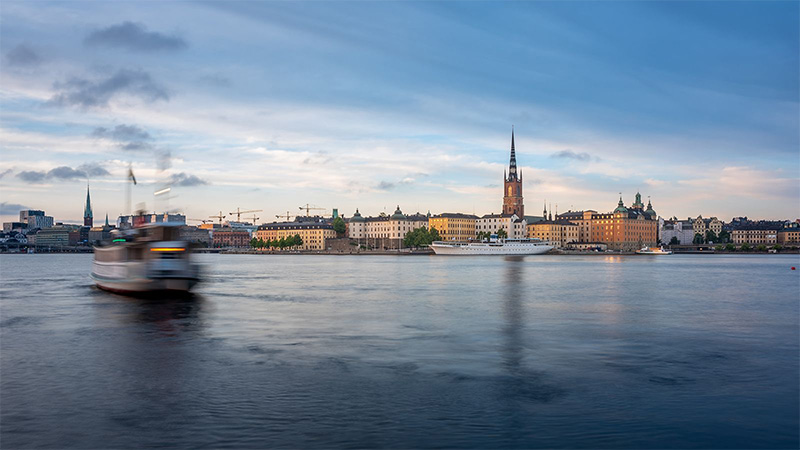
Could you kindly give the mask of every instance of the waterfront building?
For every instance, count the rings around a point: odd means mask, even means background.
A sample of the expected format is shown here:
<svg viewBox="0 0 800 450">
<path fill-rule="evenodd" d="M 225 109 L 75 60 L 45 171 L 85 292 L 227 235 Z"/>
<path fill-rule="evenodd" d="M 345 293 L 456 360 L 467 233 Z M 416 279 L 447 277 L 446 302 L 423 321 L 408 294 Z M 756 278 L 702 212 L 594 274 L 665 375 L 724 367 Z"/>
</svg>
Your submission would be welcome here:
<svg viewBox="0 0 800 450">
<path fill-rule="evenodd" d="M 27 222 L 3 222 L 3 232 L 7 233 L 13 231 L 21 232 L 27 230 L 28 226 Z"/>
<path fill-rule="evenodd" d="M 550 242 L 554 247 L 561 248 L 565 247 L 569 244 L 578 242 L 579 238 L 579 225 L 566 220 L 561 219 L 557 220 L 546 220 L 533 223 L 527 224 L 527 238 L 536 238 Z"/>
<path fill-rule="evenodd" d="M 761 221 L 757 222 L 750 222 L 742 223 L 732 231 L 731 236 L 733 243 L 739 245 L 746 243 L 752 245 L 774 245 L 778 243 L 778 236 L 779 232 L 783 227 L 783 223 L 774 221 Z"/>
<path fill-rule="evenodd" d="M 213 230 L 212 235 L 212 244 L 214 248 L 229 247 L 236 247 L 241 248 L 250 247 L 250 234 L 247 230 L 228 227 L 221 227 Z"/>
<path fill-rule="evenodd" d="M 659 235 L 660 239 L 663 244 L 668 244 L 672 241 L 673 237 L 677 239 L 678 243 L 683 245 L 692 244 L 695 235 L 694 228 L 694 221 L 690 217 L 686 220 L 680 220 L 675 217 L 672 218 L 659 223 Z"/>
<path fill-rule="evenodd" d="M 323 222 L 284 222 L 280 223 L 272 223 L 259 226 L 255 233 L 255 238 L 265 241 L 273 241 L 295 236 L 299 235 L 303 243 L 296 249 L 303 250 L 325 250 L 327 240 L 336 238 L 336 234 L 331 223 Z"/>
<path fill-rule="evenodd" d="M 180 226 L 180 235 L 181 239 L 192 243 L 202 247 L 210 247 L 213 243 L 209 229 L 193 226 Z"/>
<path fill-rule="evenodd" d="M 56 247 L 73 246 L 77 245 L 80 240 L 81 226 L 77 225 L 68 225 L 60 224 L 53 227 L 40 230 L 36 236 L 36 247 Z"/>
<path fill-rule="evenodd" d="M 565 220 L 575 224 L 578 226 L 578 242 L 587 243 L 591 242 L 592 238 L 591 232 L 592 226 L 592 216 L 598 212 L 593 210 L 577 211 L 570 211 L 572 210 L 556 215 L 556 220 Z M 545 207 L 544 211 L 545 217 L 548 215 Z"/>
<path fill-rule="evenodd" d="M 54 226 L 54 220 L 52 216 L 46 216 L 44 211 L 40 210 L 23 210 L 19 212 L 20 222 L 27 223 L 28 230 L 47 228 Z"/>
<path fill-rule="evenodd" d="M 89 186 L 87 182 L 87 192 L 84 211 L 84 219 L 83 226 L 93 227 L 93 215 L 90 196 Z"/>
<path fill-rule="evenodd" d="M 365 218 L 361 216 L 361 214 L 357 208 L 356 211 L 352 217 L 347 221 L 347 236 L 352 239 L 356 239 L 358 240 L 366 238 L 366 229 Z"/>
<path fill-rule="evenodd" d="M 582 211 L 569 211 L 565 213 L 556 215 L 557 219 L 570 221 L 578 225 L 578 242 L 585 243 L 606 243 L 611 250 L 634 251 L 644 246 L 655 246 L 658 240 L 658 226 L 659 222 L 657 214 L 653 208 L 651 202 L 645 207 L 641 200 L 641 195 L 637 192 L 635 201 L 631 208 L 625 207 L 621 196 L 616 209 L 609 213 L 598 213 L 592 210 Z"/>
<path fill-rule="evenodd" d="M 511 148 L 509 168 L 507 174 L 504 171 L 504 192 L 502 214 L 508 216 L 515 215 L 519 218 L 524 218 L 524 210 L 522 184 L 522 175 L 521 171 L 518 172 L 515 154 L 514 131 L 512 126 Z"/>
<path fill-rule="evenodd" d="M 705 238 L 707 231 L 712 231 L 717 237 L 723 229 L 723 222 L 714 217 L 704 219 L 702 216 L 698 216 L 693 223 L 693 231 L 694 235 L 699 234 Z M 691 241 L 686 243 L 691 243 Z"/>
<path fill-rule="evenodd" d="M 800 224 L 797 222 L 789 222 L 779 229 L 777 235 L 777 243 L 783 245 L 796 245 L 800 244 Z"/>
<path fill-rule="evenodd" d="M 527 232 L 525 221 L 515 214 L 510 215 L 500 214 L 487 214 L 476 219 L 475 234 L 482 232 L 496 233 L 501 229 L 505 231 L 509 238 L 524 238 Z"/>
<path fill-rule="evenodd" d="M 399 206 L 390 217 L 384 214 L 376 217 L 368 217 L 364 218 L 363 229 L 363 237 L 373 248 L 396 249 L 402 248 L 402 241 L 406 234 L 418 228 L 424 227 L 428 227 L 428 217 L 418 212 L 410 215 L 404 215 Z M 351 217 L 351 226 L 350 237 L 360 240 L 358 229 L 353 230 L 353 227 L 360 227 L 358 219 L 355 223 Z"/>
<path fill-rule="evenodd" d="M 429 220 L 429 227 L 437 230 L 443 240 L 467 241 L 474 238 L 476 234 L 476 222 L 478 217 L 470 214 L 454 213 L 442 213 L 442 214 L 431 216 Z"/>
</svg>

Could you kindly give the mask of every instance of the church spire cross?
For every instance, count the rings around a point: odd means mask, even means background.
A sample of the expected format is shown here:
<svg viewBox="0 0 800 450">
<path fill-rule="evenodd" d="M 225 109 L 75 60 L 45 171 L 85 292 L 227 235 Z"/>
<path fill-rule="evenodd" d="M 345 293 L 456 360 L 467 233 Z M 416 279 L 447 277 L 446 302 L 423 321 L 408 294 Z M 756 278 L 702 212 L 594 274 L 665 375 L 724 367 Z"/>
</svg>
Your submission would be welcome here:
<svg viewBox="0 0 800 450">
<path fill-rule="evenodd" d="M 517 180 L 517 168 L 515 152 L 514 131 L 513 124 L 512 126 L 512 133 L 511 146 L 510 161 L 508 175 L 509 180 Z"/>
</svg>

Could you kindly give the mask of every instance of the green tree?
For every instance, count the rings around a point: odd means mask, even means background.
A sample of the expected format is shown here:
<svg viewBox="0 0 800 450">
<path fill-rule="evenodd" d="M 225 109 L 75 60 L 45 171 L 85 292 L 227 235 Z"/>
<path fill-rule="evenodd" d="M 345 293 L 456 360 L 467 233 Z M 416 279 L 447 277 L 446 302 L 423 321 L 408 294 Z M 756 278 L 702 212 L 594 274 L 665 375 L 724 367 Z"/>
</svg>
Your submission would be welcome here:
<svg viewBox="0 0 800 450">
<path fill-rule="evenodd" d="M 266 244 L 264 240 L 261 238 L 259 238 L 257 243 L 257 247 L 260 249 L 262 249 L 264 248 Z"/>
<path fill-rule="evenodd" d="M 403 239 L 403 246 L 410 248 L 415 248 L 428 247 L 433 241 L 442 240 L 438 232 L 435 228 L 428 229 L 427 227 L 420 227 L 407 233 Z"/>
<path fill-rule="evenodd" d="M 777 252 L 780 252 L 783 248 L 780 244 L 776 244 L 771 248 Z"/>
<path fill-rule="evenodd" d="M 675 236 L 673 236 L 669 242 L 670 247 L 671 246 L 676 245 L 680 245 L 680 240 Z"/>
<path fill-rule="evenodd" d="M 300 235 L 299 234 L 295 234 L 293 237 L 293 244 L 295 247 L 299 247 L 303 245 L 303 241 Z"/>
<path fill-rule="evenodd" d="M 724 250 L 725 248 L 725 246 L 721 244 L 715 246 L 715 251 L 720 252 Z"/>
<path fill-rule="evenodd" d="M 253 237 L 250 242 L 250 246 L 253 248 L 257 248 L 258 246 L 258 239 L 257 239 L 254 237 Z"/>
<path fill-rule="evenodd" d="M 287 241 L 285 237 L 283 237 L 278 240 L 278 244 L 277 247 L 281 250 L 283 250 L 286 246 L 287 248 Z"/>
<path fill-rule="evenodd" d="M 711 230 L 707 230 L 705 236 L 705 242 L 708 243 L 712 243 L 717 241 L 717 235 Z"/>
<path fill-rule="evenodd" d="M 751 246 L 747 243 L 743 243 L 740 247 L 740 250 L 744 252 L 750 251 L 751 250 Z"/>
<path fill-rule="evenodd" d="M 761 244 L 756 247 L 756 251 L 761 252 L 766 252 L 767 250 L 767 249 L 766 245 L 762 244 Z"/>
<path fill-rule="evenodd" d="M 693 244 L 702 244 L 704 240 L 702 235 L 700 233 L 696 233 L 693 240 Z"/>
<path fill-rule="evenodd" d="M 725 243 L 731 242 L 730 241 L 730 234 L 727 230 L 722 230 L 717 237 L 718 242 Z"/>
<path fill-rule="evenodd" d="M 431 227 L 429 231 L 430 235 L 431 241 L 439 241 L 443 239 L 440 235 L 438 231 L 435 227 Z"/>
<path fill-rule="evenodd" d="M 725 245 L 725 250 L 729 252 L 732 252 L 736 250 L 736 246 L 734 244 L 730 243 L 729 243 Z"/>
<path fill-rule="evenodd" d="M 508 238 L 508 234 L 505 229 L 501 228 L 499 229 L 498 229 L 496 233 L 499 239 L 504 239 Z"/>
<path fill-rule="evenodd" d="M 344 221 L 341 217 L 337 217 L 333 222 L 333 228 L 336 233 L 337 233 L 337 237 L 342 237 L 344 234 L 346 230 L 346 225 Z"/>
</svg>

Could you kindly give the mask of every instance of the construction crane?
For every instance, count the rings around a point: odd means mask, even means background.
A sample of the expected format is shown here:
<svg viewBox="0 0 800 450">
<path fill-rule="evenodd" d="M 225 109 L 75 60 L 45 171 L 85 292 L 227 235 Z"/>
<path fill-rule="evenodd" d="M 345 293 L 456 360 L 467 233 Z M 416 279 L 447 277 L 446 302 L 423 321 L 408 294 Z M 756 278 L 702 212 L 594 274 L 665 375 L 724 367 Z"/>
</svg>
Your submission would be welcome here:
<svg viewBox="0 0 800 450">
<path fill-rule="evenodd" d="M 221 212 L 220 210 L 219 215 L 213 215 L 208 217 L 211 218 L 218 219 L 221 227 L 222 223 L 222 219 L 223 219 L 228 216 L 222 214 L 222 210 Z"/>
<path fill-rule="evenodd" d="M 287 211 L 285 215 L 276 215 L 276 218 L 283 218 L 285 217 L 287 222 L 289 221 L 291 217 L 295 217 L 289 213 L 291 212 L 289 211 Z"/>
<path fill-rule="evenodd" d="M 187 220 L 196 221 L 198 221 L 203 223 L 204 225 L 207 221 L 208 222 L 210 221 L 206 219 L 195 219 L 191 218 Z"/>
<path fill-rule="evenodd" d="M 234 213 L 237 217 L 237 222 L 241 222 L 241 214 L 248 213 L 262 212 L 264 210 L 243 210 L 245 211 L 240 210 L 237 206 L 237 210 L 234 212 L 229 213 L 229 215 L 234 215 Z"/>
<path fill-rule="evenodd" d="M 254 214 L 252 218 L 253 222 L 251 223 L 254 225 L 256 225 L 257 221 L 261 218 L 258 217 Z"/>
<path fill-rule="evenodd" d="M 304 205 L 306 206 L 300 206 L 299 209 L 301 210 L 305 210 L 306 212 L 306 216 L 310 217 L 310 210 L 326 210 L 325 208 L 313 207 L 312 207 L 308 204 Z"/>
</svg>

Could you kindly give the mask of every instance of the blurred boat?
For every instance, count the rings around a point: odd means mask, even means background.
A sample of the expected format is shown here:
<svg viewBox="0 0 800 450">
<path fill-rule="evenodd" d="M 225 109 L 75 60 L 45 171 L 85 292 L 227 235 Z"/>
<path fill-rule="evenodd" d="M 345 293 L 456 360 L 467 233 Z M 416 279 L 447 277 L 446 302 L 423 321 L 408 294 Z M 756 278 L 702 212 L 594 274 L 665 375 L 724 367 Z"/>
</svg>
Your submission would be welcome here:
<svg viewBox="0 0 800 450">
<path fill-rule="evenodd" d="M 199 265 L 193 262 L 191 256 L 191 248 L 189 242 L 180 239 L 180 226 L 161 223 L 116 231 L 112 235 L 112 241 L 106 245 L 94 246 L 94 261 L 91 276 L 99 288 L 117 293 L 140 294 L 163 291 L 187 292 L 200 281 Z"/>
<path fill-rule="evenodd" d="M 636 251 L 635 254 L 650 255 L 669 255 L 673 253 L 671 250 L 666 250 L 662 247 L 644 247 L 641 249 Z"/>
<path fill-rule="evenodd" d="M 431 243 L 430 248 L 438 255 L 533 255 L 545 253 L 553 249 L 553 245 L 546 241 L 542 241 L 538 239 L 498 239 L 493 234 L 489 241 L 485 242 L 471 241 L 467 242 L 449 241 L 438 241 Z"/>
</svg>

